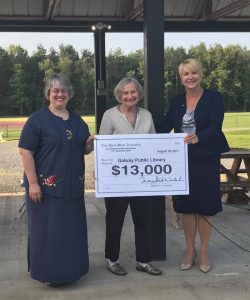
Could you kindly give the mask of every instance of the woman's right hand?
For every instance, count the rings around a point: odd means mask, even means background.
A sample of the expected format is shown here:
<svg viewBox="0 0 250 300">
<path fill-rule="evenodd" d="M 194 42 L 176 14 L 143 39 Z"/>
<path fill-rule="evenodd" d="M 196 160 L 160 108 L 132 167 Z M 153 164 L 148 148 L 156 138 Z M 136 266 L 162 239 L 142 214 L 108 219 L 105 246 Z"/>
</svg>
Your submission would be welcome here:
<svg viewBox="0 0 250 300">
<path fill-rule="evenodd" d="M 29 185 L 29 196 L 34 203 L 39 203 L 41 202 L 42 194 L 40 186 L 38 183 L 33 183 Z"/>
<path fill-rule="evenodd" d="M 199 140 L 197 136 L 194 132 L 193 134 L 189 134 L 184 138 L 184 142 L 188 144 L 196 144 L 200 141 Z"/>
</svg>

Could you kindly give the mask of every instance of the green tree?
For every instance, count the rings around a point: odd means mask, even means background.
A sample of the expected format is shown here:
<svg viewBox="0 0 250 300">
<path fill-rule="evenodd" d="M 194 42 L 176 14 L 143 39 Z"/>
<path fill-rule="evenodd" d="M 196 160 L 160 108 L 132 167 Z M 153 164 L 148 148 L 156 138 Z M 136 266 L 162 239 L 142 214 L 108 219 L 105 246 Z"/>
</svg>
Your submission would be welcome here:
<svg viewBox="0 0 250 300">
<path fill-rule="evenodd" d="M 225 48 L 225 57 L 227 69 L 229 70 L 229 75 L 227 81 L 227 86 L 229 93 L 228 92 L 229 101 L 230 105 L 229 106 L 231 111 L 243 110 L 244 106 L 244 95 L 242 87 L 244 86 L 244 83 L 249 75 L 248 70 L 249 72 L 249 61 L 246 61 L 246 48 L 245 50 L 238 45 L 231 45 Z"/>
<path fill-rule="evenodd" d="M 50 48 L 49 52 L 38 64 L 40 71 L 44 73 L 44 83 L 48 76 L 55 72 L 59 72 L 59 70 L 57 66 L 59 61 L 59 55 L 55 49 L 54 48 Z"/>
<path fill-rule="evenodd" d="M 28 54 L 27 50 L 23 49 L 20 45 L 10 45 L 7 49 L 7 51 L 9 55 L 11 62 L 12 60 L 13 65 L 15 64 L 19 64 L 23 67 L 25 66 L 28 58 Z"/>
<path fill-rule="evenodd" d="M 119 81 L 125 77 L 133 76 L 137 79 L 143 84 L 142 70 L 142 65 L 139 64 L 143 61 L 141 56 L 142 52 L 138 51 L 135 55 L 131 54 L 126 56 L 119 47 L 115 51 L 110 51 L 106 59 L 107 69 L 107 107 L 111 107 L 117 104 L 113 94 L 113 90 Z M 136 59 L 139 58 L 139 61 Z"/>
<path fill-rule="evenodd" d="M 173 47 L 169 47 L 165 49 L 164 54 L 164 71 L 165 93 L 164 91 L 165 99 L 165 104 L 166 108 L 168 107 L 170 98 L 177 94 L 184 91 L 183 90 L 179 76 L 178 68 L 181 62 L 183 62 L 187 57 L 186 51 L 183 47 L 179 47 L 175 49 Z"/>
<path fill-rule="evenodd" d="M 26 110 L 29 105 L 28 99 L 29 100 L 28 94 L 29 90 L 28 89 L 27 78 L 26 74 L 23 70 L 21 64 L 15 64 L 14 67 L 14 71 L 13 75 L 10 80 L 10 87 L 13 91 L 10 97 L 11 101 L 11 109 L 12 107 L 11 113 L 16 115 L 20 115 L 23 116 L 24 114 L 25 108 Z"/>
<path fill-rule="evenodd" d="M 9 97 L 10 107 L 9 109 L 10 113 L 18 114 L 24 115 L 25 111 L 30 108 L 29 103 L 29 85 L 28 72 L 29 58 L 27 50 L 23 49 L 20 45 L 11 45 L 6 49 L 9 55 L 12 71 L 11 76 L 9 82 L 10 90 Z M 18 95 L 20 95 L 20 99 L 18 99 Z M 17 85 L 20 84 L 20 86 Z"/>
<path fill-rule="evenodd" d="M 10 92 L 9 85 L 9 80 L 12 74 L 12 69 L 10 59 L 8 53 L 4 49 L 0 48 L 0 71 L 1 69 L 0 76 L 0 104 L 1 110 L 0 108 L 1 115 L 8 115 L 9 113 L 9 104 L 8 97 Z"/>
<path fill-rule="evenodd" d="M 81 98 L 80 99 L 79 105 L 78 107 L 79 113 L 84 114 L 88 114 L 89 115 L 94 114 L 95 108 L 95 89 L 94 85 L 95 83 L 94 60 L 94 54 L 88 50 L 84 50 L 81 52 L 81 56 L 80 61 L 76 62 L 75 69 L 75 75 L 80 79 L 79 94 Z"/>
<path fill-rule="evenodd" d="M 36 50 L 30 57 L 27 51 L 19 45 L 10 45 L 6 50 L 0 49 L 0 103 L 2 115 L 21 114 L 27 115 L 46 104 L 43 93 L 45 80 L 52 72 L 62 72 L 69 76 L 75 91 L 75 97 L 69 102 L 69 108 L 83 114 L 93 114 L 95 97 L 94 92 L 95 77 L 94 60 L 94 54 L 86 49 L 81 51 L 81 55 L 70 45 L 60 45 L 58 51 L 51 47 L 48 52 L 39 44 Z M 165 49 L 164 79 L 165 83 L 164 99 L 167 108 L 170 98 L 184 90 L 179 78 L 178 69 L 179 64 L 188 57 L 196 57 L 202 61 L 204 74 L 203 83 L 205 88 L 217 89 L 223 94 L 226 111 L 246 111 L 250 109 L 250 51 L 237 45 L 231 45 L 224 48 L 220 44 L 207 48 L 203 42 L 200 45 L 191 47 L 188 51 L 182 47 Z M 144 84 L 144 57 L 143 50 L 138 50 L 125 55 L 119 47 L 115 51 L 110 51 L 106 58 L 107 86 L 107 106 L 111 107 L 117 103 L 113 95 L 113 89 L 120 80 L 125 77 L 134 77 Z"/>
<path fill-rule="evenodd" d="M 40 68 L 39 66 L 40 62 L 45 61 L 47 57 L 46 53 L 46 49 L 41 45 L 38 45 L 36 50 L 29 59 L 27 75 L 29 83 L 29 104 L 30 108 L 29 111 L 24 111 L 27 115 L 41 107 L 45 106 L 45 98 L 43 93 L 44 85 L 43 79 L 45 76 L 45 71 Z"/>
<path fill-rule="evenodd" d="M 58 70 L 68 76 L 71 82 L 75 92 L 74 97 L 75 98 L 71 99 L 68 105 L 69 109 L 71 109 L 77 112 L 81 111 L 83 99 L 82 94 L 81 82 L 81 78 L 77 72 L 77 67 L 76 67 L 79 60 L 79 56 L 77 51 L 70 45 L 66 45 L 66 46 L 61 44 L 59 47 L 59 60 L 57 66 Z"/>
</svg>

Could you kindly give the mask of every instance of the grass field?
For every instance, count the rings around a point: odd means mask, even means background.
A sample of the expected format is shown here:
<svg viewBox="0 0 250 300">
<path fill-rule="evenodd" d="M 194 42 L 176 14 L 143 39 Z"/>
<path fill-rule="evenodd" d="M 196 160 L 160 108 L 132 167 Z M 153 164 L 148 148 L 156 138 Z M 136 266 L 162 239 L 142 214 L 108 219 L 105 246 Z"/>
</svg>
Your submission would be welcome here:
<svg viewBox="0 0 250 300">
<path fill-rule="evenodd" d="M 223 127 L 223 131 L 225 134 L 229 144 L 231 148 L 250 148 L 250 112 L 246 112 L 242 113 L 226 113 L 224 118 Z"/>
<path fill-rule="evenodd" d="M 225 134 L 231 148 L 250 148 L 250 112 L 245 112 L 243 113 L 226 113 L 224 119 L 223 127 L 223 131 Z M 2 132 L 2 138 L 5 140 L 10 140 L 19 139 L 21 129 L 23 125 L 27 118 L 24 117 L 20 118 L 15 118 L 8 117 L 4 118 L 0 118 L 0 132 Z M 95 133 L 95 116 L 84 116 L 83 119 L 88 125 L 91 133 Z"/>
<path fill-rule="evenodd" d="M 232 128 L 232 129 L 239 128 L 246 128 L 250 129 L 250 112 L 246 112 L 242 113 L 225 113 L 223 125 L 223 129 L 227 129 L 225 130 Z"/>
</svg>

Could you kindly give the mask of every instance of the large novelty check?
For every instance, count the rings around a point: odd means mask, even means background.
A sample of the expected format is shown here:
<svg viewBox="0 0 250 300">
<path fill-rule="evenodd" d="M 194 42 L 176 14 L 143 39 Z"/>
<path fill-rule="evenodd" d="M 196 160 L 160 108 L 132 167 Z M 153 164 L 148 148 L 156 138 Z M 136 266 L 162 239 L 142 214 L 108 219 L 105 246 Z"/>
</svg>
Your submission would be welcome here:
<svg viewBox="0 0 250 300">
<path fill-rule="evenodd" d="M 136 196 L 171 195 L 189 194 L 188 167 L 188 161 L 187 146 L 183 141 L 185 134 L 151 134 L 117 135 L 96 135 L 94 155 L 95 155 L 95 179 L 96 197 Z"/>
</svg>

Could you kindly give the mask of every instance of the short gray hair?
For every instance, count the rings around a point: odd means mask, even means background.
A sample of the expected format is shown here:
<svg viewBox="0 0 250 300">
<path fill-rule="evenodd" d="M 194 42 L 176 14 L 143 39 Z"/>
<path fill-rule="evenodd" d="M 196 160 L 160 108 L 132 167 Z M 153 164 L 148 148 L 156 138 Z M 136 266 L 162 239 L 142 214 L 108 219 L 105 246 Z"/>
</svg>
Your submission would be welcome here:
<svg viewBox="0 0 250 300">
<path fill-rule="evenodd" d="M 120 102 L 122 94 L 124 87 L 130 83 L 132 83 L 134 84 L 139 95 L 139 99 L 140 101 L 143 97 L 143 88 L 141 84 L 134 78 L 125 78 L 121 80 L 114 89 L 114 95 L 117 101 Z"/>
<path fill-rule="evenodd" d="M 44 91 L 46 99 L 49 99 L 49 95 L 50 91 L 55 83 L 59 83 L 62 88 L 68 90 L 69 98 L 70 100 L 74 95 L 74 90 L 67 76 L 61 73 L 54 73 L 48 77 L 45 84 L 45 89 Z"/>
</svg>

